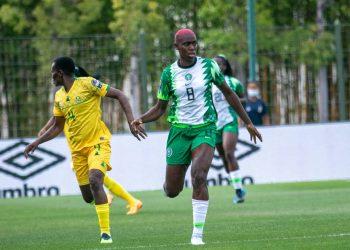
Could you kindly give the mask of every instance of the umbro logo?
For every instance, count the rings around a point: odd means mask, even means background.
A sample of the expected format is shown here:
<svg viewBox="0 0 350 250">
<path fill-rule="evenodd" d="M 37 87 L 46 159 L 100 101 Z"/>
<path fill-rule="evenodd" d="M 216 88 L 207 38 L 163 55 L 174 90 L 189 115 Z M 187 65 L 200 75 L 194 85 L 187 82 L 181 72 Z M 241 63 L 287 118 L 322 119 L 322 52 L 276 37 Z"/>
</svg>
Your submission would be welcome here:
<svg viewBox="0 0 350 250">
<path fill-rule="evenodd" d="M 236 155 L 236 159 L 239 160 L 244 158 L 254 153 L 260 149 L 261 148 L 257 146 L 248 142 L 238 139 L 237 145 L 236 147 L 237 151 L 235 155 Z M 221 159 L 219 155 L 216 154 L 216 151 L 214 157 L 211 167 L 217 170 L 224 168 L 224 166 Z"/>
<path fill-rule="evenodd" d="M 23 180 L 27 180 L 27 179 L 36 175 L 54 166 L 65 159 L 65 157 L 61 155 L 51 151 L 41 148 L 37 148 L 34 155 L 30 154 L 27 160 L 23 154 L 24 149 L 29 143 L 22 140 L 4 148 L 0 148 L 0 172 L 14 177 Z"/>
</svg>

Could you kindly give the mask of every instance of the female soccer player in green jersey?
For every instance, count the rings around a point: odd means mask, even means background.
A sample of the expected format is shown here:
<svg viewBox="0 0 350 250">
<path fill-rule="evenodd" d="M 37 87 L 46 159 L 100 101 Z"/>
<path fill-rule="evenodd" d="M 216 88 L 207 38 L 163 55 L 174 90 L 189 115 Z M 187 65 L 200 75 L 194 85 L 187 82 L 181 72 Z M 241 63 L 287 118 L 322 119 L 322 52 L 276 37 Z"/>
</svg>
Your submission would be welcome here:
<svg viewBox="0 0 350 250">
<path fill-rule="evenodd" d="M 217 128 L 216 147 L 224 163 L 225 168 L 230 177 L 231 183 L 235 189 L 236 195 L 233 199 L 233 203 L 240 203 L 244 202 L 245 194 L 245 190 L 242 189 L 242 182 L 238 163 L 235 157 L 235 151 L 238 138 L 238 117 L 236 113 L 226 100 L 219 88 L 214 85 L 213 88 L 213 102 L 218 115 Z M 233 75 L 231 66 L 228 60 L 223 56 L 219 55 L 214 57 L 214 59 L 218 64 L 228 86 L 236 93 L 238 97 L 243 98 L 244 96 L 244 90 L 243 86 L 238 79 L 234 78 Z"/>
<path fill-rule="evenodd" d="M 177 61 L 165 68 L 161 76 L 161 81 L 157 97 L 158 101 L 152 108 L 131 124 L 137 129 L 143 123 L 154 121 L 161 117 L 166 110 L 169 100 L 173 100 L 169 111 L 168 120 L 171 124 L 170 130 L 167 142 L 166 157 L 167 164 L 164 188 L 165 194 L 171 198 L 176 197 L 182 190 L 187 169 L 191 162 L 191 174 L 193 190 L 192 196 L 193 218 L 193 230 L 191 242 L 194 246 L 204 244 L 202 239 L 209 198 L 206 181 L 208 172 L 213 158 L 215 143 L 217 118 L 212 99 L 212 85 L 215 84 L 221 90 L 231 106 L 235 109 L 246 125 L 252 139 L 256 142 L 256 137 L 262 140 L 261 136 L 252 123 L 243 108 L 237 96 L 230 88 L 225 81 L 216 62 L 213 60 L 196 56 L 197 42 L 195 33 L 189 29 L 181 29 L 174 35 L 174 46 L 178 50 L 180 57 Z"/>
<path fill-rule="evenodd" d="M 110 141 L 111 134 L 101 118 L 101 108 L 100 110 L 101 97 L 106 96 L 115 99 L 119 101 L 130 125 L 130 129 L 134 136 L 138 138 L 146 135 L 140 130 L 135 130 L 135 126 L 131 126 L 131 122 L 134 118 L 131 108 L 126 96 L 120 91 L 91 77 L 80 77 L 76 78 L 74 75 L 75 65 L 74 61 L 68 57 L 59 57 L 54 60 L 51 69 L 52 80 L 55 86 L 61 87 L 55 94 L 55 102 L 53 110 L 54 120 L 54 124 L 41 136 L 25 148 L 24 154 L 27 159 L 29 153 L 33 153 L 39 145 L 54 138 L 64 130 L 65 135 L 70 148 L 74 168 L 76 175 L 84 200 L 89 203 L 94 200 L 100 228 L 101 236 L 101 243 L 112 243 L 110 228 L 109 217 L 110 212 L 106 194 L 103 188 L 104 177 L 107 171 L 111 170 L 110 159 L 111 152 Z"/>
</svg>

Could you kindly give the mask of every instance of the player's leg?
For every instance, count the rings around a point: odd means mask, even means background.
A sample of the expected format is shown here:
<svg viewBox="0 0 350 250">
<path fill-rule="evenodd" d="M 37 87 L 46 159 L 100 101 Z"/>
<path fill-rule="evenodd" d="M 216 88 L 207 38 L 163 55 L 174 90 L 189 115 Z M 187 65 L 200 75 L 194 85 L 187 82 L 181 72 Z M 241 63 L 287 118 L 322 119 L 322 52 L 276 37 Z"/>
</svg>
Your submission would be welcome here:
<svg viewBox="0 0 350 250">
<path fill-rule="evenodd" d="M 228 165 L 227 162 L 225 158 L 225 153 L 222 142 L 221 143 L 217 143 L 216 146 L 217 152 L 218 150 L 219 155 L 223 162 L 224 166 L 226 172 L 229 173 Z"/>
<path fill-rule="evenodd" d="M 193 188 L 193 192 L 192 197 L 193 199 L 202 200 L 208 200 L 209 198 L 207 186 L 207 175 L 213 158 L 214 152 L 214 148 L 211 146 L 206 144 L 202 144 L 192 152 L 192 159 L 191 176 Z"/>
<path fill-rule="evenodd" d="M 191 240 L 192 245 L 199 245 L 204 244 L 202 239 L 204 226 L 209 203 L 209 197 L 207 185 L 207 176 L 214 154 L 215 143 L 216 137 L 216 126 L 208 126 L 208 127 L 200 129 L 199 132 L 193 131 L 197 134 L 193 140 L 191 149 L 192 153 L 191 158 L 192 156 L 191 176 L 193 189 L 192 199 L 193 217 L 193 230 Z"/>
<path fill-rule="evenodd" d="M 242 182 L 238 162 L 235 156 L 235 152 L 238 139 L 238 130 L 235 126 L 229 125 L 226 130 L 226 131 L 223 132 L 223 146 L 225 157 L 229 171 L 230 180 L 235 190 L 236 195 L 233 199 L 234 204 L 235 203 L 240 203 L 244 202 L 245 195 L 245 191 L 242 188 Z"/>
<path fill-rule="evenodd" d="M 110 234 L 109 207 L 107 197 L 103 187 L 104 174 L 101 170 L 97 169 L 90 169 L 89 174 L 89 178 L 91 190 L 95 201 L 95 206 L 98 217 L 101 234 L 101 243 L 112 243 L 111 232 Z"/>
<path fill-rule="evenodd" d="M 89 176 L 89 180 L 91 189 L 95 202 L 95 206 L 100 228 L 101 234 L 101 243 L 112 243 L 110 228 L 110 217 L 109 219 L 110 212 L 110 208 L 108 204 L 107 196 L 104 190 L 103 185 L 105 175 L 107 170 L 111 169 L 110 162 L 109 164 L 111 151 L 109 143 L 102 143 L 94 146 L 90 148 L 88 156 Z"/>
<path fill-rule="evenodd" d="M 109 192 L 107 194 L 108 205 L 111 205 L 113 200 L 113 194 L 120 197 L 128 202 L 129 210 L 128 214 L 133 214 L 137 213 L 142 206 L 142 202 L 131 198 L 133 198 L 123 187 L 111 178 L 106 175 L 105 176 L 103 183 L 106 188 L 108 188 Z M 85 159 L 84 166 L 80 166 L 79 161 L 76 160 L 76 166 L 75 168 L 72 161 L 70 165 L 74 173 L 78 173 L 77 172 L 76 168 L 78 168 L 81 176 L 84 175 L 79 179 L 84 179 L 88 184 L 83 185 L 79 185 L 82 196 L 86 203 L 95 204 L 94 198 L 91 192 L 90 183 L 88 182 L 89 176 L 87 159 Z M 81 172 L 85 172 L 82 174 Z"/>
<path fill-rule="evenodd" d="M 188 166 L 188 164 L 184 164 L 186 165 L 167 165 L 166 170 L 166 175 L 165 182 L 163 186 L 164 191 L 167 197 L 172 198 L 174 198 L 183 190 L 184 182 L 185 177 Z"/>
<path fill-rule="evenodd" d="M 90 184 L 86 184 L 84 185 L 80 185 L 79 187 L 81 191 L 82 196 L 85 202 L 90 204 L 94 205 L 95 202 L 94 199 L 93 195 L 91 191 Z"/>
<path fill-rule="evenodd" d="M 227 162 L 225 158 L 225 152 L 223 146 L 223 129 L 219 129 L 221 130 L 217 130 L 216 137 L 216 144 L 215 146 L 219 154 L 219 155 L 223 162 L 224 166 L 225 169 L 228 174 L 229 172 L 229 168 L 228 170 Z"/>
<path fill-rule="evenodd" d="M 123 199 L 129 204 L 127 205 L 128 209 L 127 215 L 133 215 L 139 212 L 139 211 L 142 207 L 142 202 L 134 197 L 120 184 L 106 174 L 104 178 L 104 186 L 114 195 Z M 108 198 L 108 193 L 107 196 L 109 204 L 110 204 L 110 198 Z"/>
<path fill-rule="evenodd" d="M 192 152 L 192 158 L 191 175 L 193 190 L 192 198 L 193 216 L 193 230 L 191 239 L 191 243 L 195 245 L 204 244 L 202 239 L 204 226 L 209 203 L 209 196 L 207 186 L 207 175 L 213 158 L 214 152 L 214 148 L 211 146 L 206 144 L 202 144 Z"/>
<path fill-rule="evenodd" d="M 98 164 L 94 161 L 90 161 L 95 157 L 91 157 L 93 150 L 86 148 L 78 152 L 72 152 L 72 163 L 71 165 L 73 169 L 77 179 L 83 198 L 86 202 L 91 204 L 95 204 L 96 211 L 99 219 L 100 229 L 104 231 L 110 231 L 109 226 L 109 205 L 106 201 L 107 209 L 103 204 L 107 199 L 106 195 L 102 196 L 96 193 L 101 192 L 101 187 L 104 194 L 103 183 L 104 173 L 97 169 L 88 170 L 92 164 Z M 106 233 L 102 236 L 106 239 L 103 239 L 101 234 L 101 242 L 109 243 L 113 242 L 110 236 L 111 235 Z"/>
<path fill-rule="evenodd" d="M 166 196 L 170 198 L 176 197 L 183 189 L 184 184 L 184 180 L 186 173 L 188 167 L 191 162 L 191 147 L 192 141 L 190 137 L 186 136 L 187 129 L 179 128 L 172 126 L 169 132 L 167 143 L 166 162 L 167 162 L 165 182 L 163 186 L 164 191 Z"/>
<path fill-rule="evenodd" d="M 86 152 L 81 151 L 79 152 L 73 152 L 72 155 L 72 161 L 70 165 L 74 173 L 75 173 L 78 184 L 81 191 L 82 196 L 85 202 L 94 205 L 95 203 L 94 198 L 91 191 L 89 179 L 89 173 L 87 157 L 83 154 Z"/>
</svg>

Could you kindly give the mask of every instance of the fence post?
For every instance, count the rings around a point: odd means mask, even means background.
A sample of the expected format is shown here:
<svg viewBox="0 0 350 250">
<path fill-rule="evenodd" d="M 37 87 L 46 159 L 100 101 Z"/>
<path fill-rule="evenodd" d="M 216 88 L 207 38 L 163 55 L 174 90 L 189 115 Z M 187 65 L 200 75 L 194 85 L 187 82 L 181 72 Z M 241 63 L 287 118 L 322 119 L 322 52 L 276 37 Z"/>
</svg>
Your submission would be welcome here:
<svg viewBox="0 0 350 250">
<path fill-rule="evenodd" d="M 339 104 L 338 102 L 339 110 L 339 116 L 340 120 L 345 120 L 346 118 L 345 93 L 345 87 L 343 69 L 343 58 L 342 41 L 341 28 L 341 24 L 339 20 L 338 19 L 334 21 L 335 31 L 335 35 L 336 55 L 337 79 L 338 85 L 338 92 Z"/>
<path fill-rule="evenodd" d="M 140 69 L 141 91 L 141 99 L 142 103 L 141 108 L 142 113 L 146 112 L 148 109 L 148 100 L 147 81 L 147 55 L 146 48 L 145 35 L 143 30 L 141 30 L 139 34 L 139 49 Z M 147 124 L 146 123 L 146 128 L 148 128 Z"/>
<path fill-rule="evenodd" d="M 247 31 L 248 39 L 249 60 L 249 80 L 251 81 L 255 81 L 256 79 L 256 34 L 255 13 L 255 0 L 248 0 L 248 23 L 248 33 Z"/>
</svg>

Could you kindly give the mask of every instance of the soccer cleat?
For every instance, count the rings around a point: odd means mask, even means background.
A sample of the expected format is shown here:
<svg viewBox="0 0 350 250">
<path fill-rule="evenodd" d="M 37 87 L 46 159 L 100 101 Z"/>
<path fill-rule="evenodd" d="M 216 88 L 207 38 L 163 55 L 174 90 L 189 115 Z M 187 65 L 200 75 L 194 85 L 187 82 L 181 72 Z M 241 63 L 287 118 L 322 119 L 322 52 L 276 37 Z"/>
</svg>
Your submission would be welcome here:
<svg viewBox="0 0 350 250">
<path fill-rule="evenodd" d="M 114 198 L 113 194 L 109 192 L 107 192 L 107 196 L 108 204 L 110 207 L 113 201 L 113 197 Z"/>
<path fill-rule="evenodd" d="M 128 210 L 129 209 L 127 213 L 127 215 L 133 215 L 137 214 L 142 207 L 143 205 L 141 201 L 136 199 L 133 203 L 134 204 L 129 205 L 131 204 L 127 205 Z"/>
<path fill-rule="evenodd" d="M 106 233 L 102 233 L 101 235 L 101 239 L 100 243 L 103 244 L 108 244 L 113 243 L 111 235 L 110 235 Z"/>
<path fill-rule="evenodd" d="M 194 245 L 204 245 L 205 244 L 202 239 L 203 238 L 197 237 L 192 237 L 191 240 L 191 244 Z"/>
<path fill-rule="evenodd" d="M 245 201 L 246 191 L 242 189 L 237 189 L 236 192 L 236 196 L 234 196 L 233 201 L 234 204 L 243 203 Z"/>
</svg>

